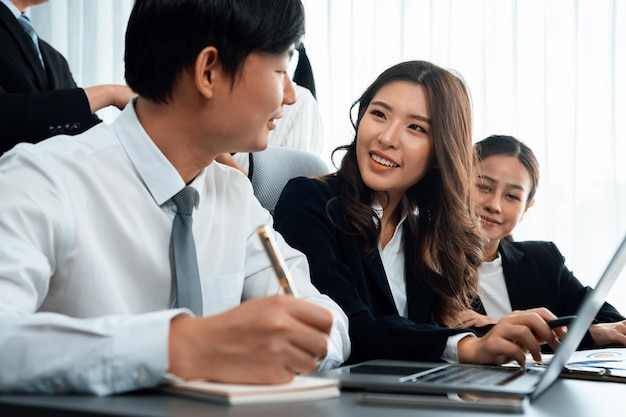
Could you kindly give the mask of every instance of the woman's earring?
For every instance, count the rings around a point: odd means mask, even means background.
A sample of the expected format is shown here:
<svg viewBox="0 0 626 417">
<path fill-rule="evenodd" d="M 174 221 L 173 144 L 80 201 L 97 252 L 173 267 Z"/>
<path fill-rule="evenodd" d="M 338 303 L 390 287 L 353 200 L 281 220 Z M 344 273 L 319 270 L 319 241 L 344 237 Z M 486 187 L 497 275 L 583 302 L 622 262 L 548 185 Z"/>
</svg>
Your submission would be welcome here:
<svg viewBox="0 0 626 417">
<path fill-rule="evenodd" d="M 424 217 L 428 225 L 432 223 L 431 209 L 426 209 L 424 214 L 421 212 L 423 211 L 419 209 L 419 206 L 416 210 L 416 214 L 420 217 L 422 217 L 422 214 L 423 214 L 426 216 Z"/>
</svg>

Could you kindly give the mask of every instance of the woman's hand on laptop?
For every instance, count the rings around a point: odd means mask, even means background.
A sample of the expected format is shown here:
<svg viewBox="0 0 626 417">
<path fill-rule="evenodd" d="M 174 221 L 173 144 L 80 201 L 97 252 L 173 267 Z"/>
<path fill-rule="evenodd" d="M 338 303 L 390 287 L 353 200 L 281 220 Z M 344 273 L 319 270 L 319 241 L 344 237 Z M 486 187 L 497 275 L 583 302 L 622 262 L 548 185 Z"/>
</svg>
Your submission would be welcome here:
<svg viewBox="0 0 626 417">
<path fill-rule="evenodd" d="M 626 346 L 626 320 L 618 322 L 594 324 L 590 326 L 589 331 L 593 339 L 595 345 L 602 346 L 613 344 L 617 344 Z"/>
<path fill-rule="evenodd" d="M 490 331 L 480 338 L 466 337 L 460 340 L 457 346 L 457 354 L 460 363 L 493 364 L 497 365 L 516 360 L 523 367 L 526 362 L 526 353 L 530 353 L 535 361 L 541 361 L 541 345 L 546 343 L 554 349 L 558 346 L 558 338 L 565 336 L 565 328 L 551 329 L 545 321 L 556 319 L 555 315 L 545 308 L 537 308 L 523 311 L 516 311 L 500 319 Z"/>
</svg>

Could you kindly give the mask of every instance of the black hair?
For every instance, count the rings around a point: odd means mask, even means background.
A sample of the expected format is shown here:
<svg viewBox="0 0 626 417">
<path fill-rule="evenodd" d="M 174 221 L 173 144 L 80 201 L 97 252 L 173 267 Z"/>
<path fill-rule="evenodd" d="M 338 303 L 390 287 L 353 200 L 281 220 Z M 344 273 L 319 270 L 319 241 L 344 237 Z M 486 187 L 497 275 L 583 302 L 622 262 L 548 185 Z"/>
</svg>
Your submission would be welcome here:
<svg viewBox="0 0 626 417">
<path fill-rule="evenodd" d="M 141 96 L 158 103 L 167 103 L 171 98 L 173 88 L 182 70 L 193 66 L 200 52 L 207 46 L 214 46 L 218 51 L 218 58 L 223 71 L 234 80 L 239 73 L 247 56 L 252 52 L 283 53 L 292 45 L 298 45 L 305 29 L 304 9 L 300 0 L 136 0 L 129 19 L 126 33 L 125 60 L 125 79 L 130 88 Z"/>
<path fill-rule="evenodd" d="M 298 48 L 299 56 L 298 62 L 294 72 L 293 81 L 297 84 L 308 89 L 316 100 L 316 89 L 314 77 L 312 67 L 304 46 L 302 42 Z"/>
</svg>

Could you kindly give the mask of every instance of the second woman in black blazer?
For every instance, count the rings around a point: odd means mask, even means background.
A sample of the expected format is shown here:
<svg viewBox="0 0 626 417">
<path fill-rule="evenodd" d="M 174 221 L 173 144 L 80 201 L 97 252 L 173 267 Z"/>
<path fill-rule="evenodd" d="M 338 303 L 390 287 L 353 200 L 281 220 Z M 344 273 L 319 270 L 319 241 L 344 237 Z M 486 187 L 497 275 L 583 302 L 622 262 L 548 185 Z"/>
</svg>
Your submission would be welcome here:
<svg viewBox="0 0 626 417">
<path fill-rule="evenodd" d="M 538 359 L 540 343 L 547 341 L 554 347 L 557 338 L 543 320 L 555 317 L 544 309 L 505 318 L 482 338 L 476 338 L 466 330 L 442 327 L 454 327 L 459 313 L 476 293 L 477 269 L 482 259 L 482 239 L 472 199 L 472 185 L 466 179 L 472 178 L 471 107 L 468 93 L 462 81 L 450 72 L 427 62 L 413 61 L 395 65 L 381 74 L 359 98 L 355 140 L 343 149 L 347 151 L 337 173 L 317 179 L 300 178 L 290 181 L 284 189 L 275 209 L 275 227 L 290 245 L 307 254 L 313 283 L 342 307 L 349 318 L 352 349 L 348 364 L 371 359 L 444 360 L 479 363 L 500 363 L 514 359 L 523 364 L 528 350 Z"/>
<path fill-rule="evenodd" d="M 485 261 L 480 268 L 480 280 L 479 287 L 480 301 L 473 306 L 477 312 L 466 311 L 459 315 L 465 326 L 480 327 L 495 323 L 499 318 L 516 310 L 545 307 L 557 316 L 574 315 L 591 288 L 581 284 L 565 264 L 565 259 L 554 243 L 542 241 L 514 242 L 511 234 L 525 213 L 533 204 L 539 178 L 539 168 L 537 160 L 531 149 L 519 140 L 510 136 L 494 135 L 474 144 L 479 161 L 476 187 L 476 197 L 482 226 L 489 238 L 484 251 Z M 587 347 L 614 344 L 626 345 L 626 323 L 623 316 L 610 304 L 605 303 L 596 317 L 597 324 L 593 325 L 580 347 Z"/>
</svg>

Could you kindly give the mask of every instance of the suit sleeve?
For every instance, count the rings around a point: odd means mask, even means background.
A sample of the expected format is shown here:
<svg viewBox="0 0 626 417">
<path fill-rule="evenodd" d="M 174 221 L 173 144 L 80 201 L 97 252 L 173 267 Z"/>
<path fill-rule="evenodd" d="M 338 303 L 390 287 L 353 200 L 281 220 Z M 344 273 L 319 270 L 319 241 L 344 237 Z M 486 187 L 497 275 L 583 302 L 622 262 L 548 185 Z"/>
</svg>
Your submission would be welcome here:
<svg viewBox="0 0 626 417">
<path fill-rule="evenodd" d="M 299 178 L 290 181 L 285 187 L 276 207 L 274 225 L 290 245 L 306 254 L 310 266 L 312 283 L 323 293 L 327 294 L 340 305 L 348 317 L 352 351 L 347 363 L 354 363 L 372 359 L 394 359 L 440 361 L 448 336 L 468 330 L 444 329 L 429 323 L 415 323 L 391 311 L 380 314 L 371 308 L 372 302 L 366 296 L 372 289 L 364 276 L 359 273 L 363 260 L 356 241 L 351 237 L 338 231 L 326 214 L 326 204 L 333 194 L 326 184 L 318 180 Z M 337 210 L 332 210 L 333 218 L 341 219 L 342 213 Z"/>
<path fill-rule="evenodd" d="M 75 88 L 24 94 L 7 93 L 0 85 L 0 127 L 0 155 L 18 143 L 23 142 L 35 143 L 52 136 L 63 134 L 73 135 L 81 133 L 99 123 L 100 119 L 91 113 L 89 103 L 83 89 Z"/>
</svg>

